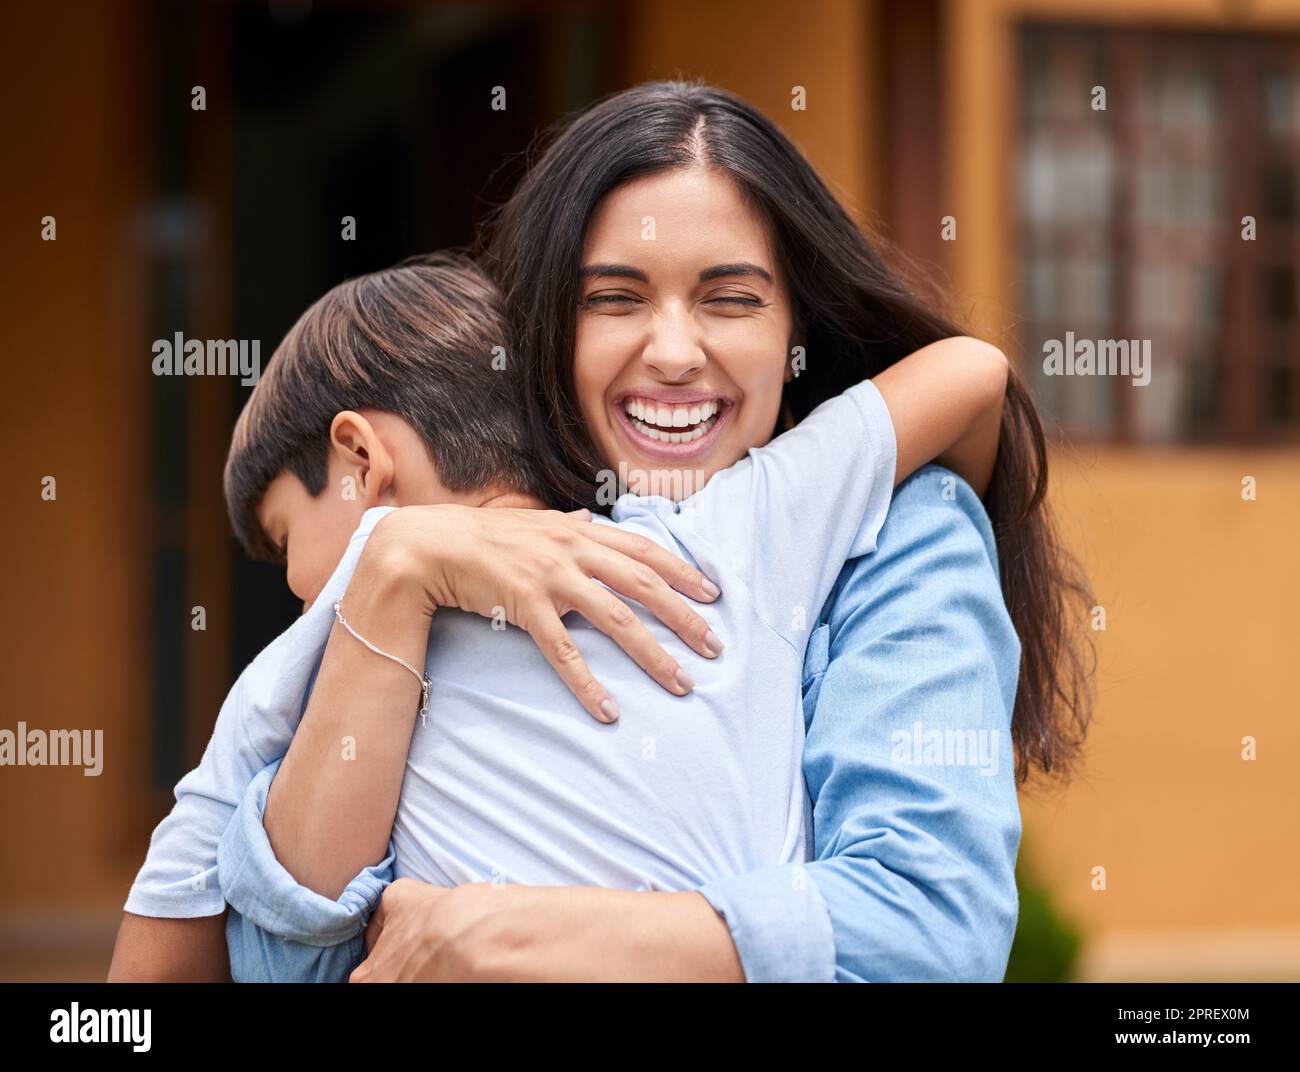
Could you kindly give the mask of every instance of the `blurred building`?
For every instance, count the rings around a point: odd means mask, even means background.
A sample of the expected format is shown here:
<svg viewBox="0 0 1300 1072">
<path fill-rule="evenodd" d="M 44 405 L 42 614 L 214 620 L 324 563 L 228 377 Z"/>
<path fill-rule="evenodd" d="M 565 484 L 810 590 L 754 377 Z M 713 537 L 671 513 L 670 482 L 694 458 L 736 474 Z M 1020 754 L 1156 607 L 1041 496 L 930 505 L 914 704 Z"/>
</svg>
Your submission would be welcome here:
<svg viewBox="0 0 1300 1072">
<path fill-rule="evenodd" d="M 1026 850 L 1060 907 L 1085 933 L 1081 978 L 1300 978 L 1300 722 L 1297 711 L 1300 494 L 1300 7 L 1285 0 L 814 0 L 637 0 L 631 3 L 125 2 L 113 5 L 12 4 L 3 49 L 5 133 L 6 454 L 15 463 L 13 524 L 6 526 L 5 726 L 102 727 L 107 755 L 100 778 L 56 767 L 0 770 L 0 805 L 8 819 L 0 861 L 0 978 L 102 977 L 125 894 L 176 780 L 196 762 L 233 674 L 296 613 L 273 572 L 242 563 L 229 536 L 219 486 L 227 435 L 247 389 L 230 379 L 153 377 L 150 343 L 173 336 L 262 339 L 264 360 L 304 306 L 337 280 L 425 249 L 467 241 L 486 208 L 512 187 L 535 129 L 600 95 L 652 77 L 700 76 L 747 96 L 796 139 L 855 215 L 947 280 L 973 330 L 1015 354 L 1063 445 L 1054 455 L 1054 507 L 1091 571 L 1104 615 L 1097 717 L 1085 772 L 1066 792 L 1025 792 Z M 1151 378 L 1045 375 L 1044 344 L 1073 339 L 1150 341 Z M 503 112 L 482 106 L 497 85 L 508 92 Z M 54 502 L 38 493 L 48 475 L 58 479 Z"/>
</svg>

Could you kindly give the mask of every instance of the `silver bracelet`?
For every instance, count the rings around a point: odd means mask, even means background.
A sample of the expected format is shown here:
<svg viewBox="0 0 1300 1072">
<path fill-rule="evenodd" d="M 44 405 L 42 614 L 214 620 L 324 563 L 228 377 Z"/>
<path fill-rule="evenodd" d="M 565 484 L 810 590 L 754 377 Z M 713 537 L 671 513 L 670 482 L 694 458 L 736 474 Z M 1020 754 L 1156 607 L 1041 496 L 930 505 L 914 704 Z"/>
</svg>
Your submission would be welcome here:
<svg viewBox="0 0 1300 1072">
<path fill-rule="evenodd" d="M 422 674 L 414 667 L 399 657 L 383 651 L 365 639 L 346 621 L 341 612 L 341 598 L 332 605 L 337 619 L 351 635 L 373 652 L 397 663 L 414 675 L 421 684 L 421 704 L 419 712 L 423 725 L 427 726 L 426 714 L 429 704 L 432 682 L 427 674 Z"/>
</svg>

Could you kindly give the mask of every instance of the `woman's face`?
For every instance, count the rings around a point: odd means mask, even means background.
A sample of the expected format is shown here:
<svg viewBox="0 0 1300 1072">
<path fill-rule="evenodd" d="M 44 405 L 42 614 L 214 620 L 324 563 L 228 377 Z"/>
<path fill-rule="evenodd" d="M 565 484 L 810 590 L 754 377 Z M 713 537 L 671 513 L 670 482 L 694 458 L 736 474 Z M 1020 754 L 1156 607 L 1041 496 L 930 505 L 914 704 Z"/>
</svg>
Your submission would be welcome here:
<svg viewBox="0 0 1300 1072">
<path fill-rule="evenodd" d="M 630 181 L 607 194 L 594 211 L 585 236 L 574 362 L 577 395 L 587 429 L 606 464 L 637 492 L 681 498 L 770 438 L 779 412 L 794 317 L 765 219 L 747 203 L 733 179 L 714 171 L 687 167 Z"/>
</svg>

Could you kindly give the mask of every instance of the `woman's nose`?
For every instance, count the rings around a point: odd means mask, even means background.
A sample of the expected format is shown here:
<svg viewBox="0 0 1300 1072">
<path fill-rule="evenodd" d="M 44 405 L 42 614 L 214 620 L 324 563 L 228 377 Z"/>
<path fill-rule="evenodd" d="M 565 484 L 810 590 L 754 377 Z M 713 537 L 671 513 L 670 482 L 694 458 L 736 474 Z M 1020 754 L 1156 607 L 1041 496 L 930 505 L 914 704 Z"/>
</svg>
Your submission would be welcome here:
<svg viewBox="0 0 1300 1072">
<path fill-rule="evenodd" d="M 683 310 L 668 310 L 656 315 L 651 331 L 651 336 L 642 353 L 642 361 L 666 380 L 671 381 L 683 380 L 700 371 L 707 362 L 693 319 Z"/>
</svg>

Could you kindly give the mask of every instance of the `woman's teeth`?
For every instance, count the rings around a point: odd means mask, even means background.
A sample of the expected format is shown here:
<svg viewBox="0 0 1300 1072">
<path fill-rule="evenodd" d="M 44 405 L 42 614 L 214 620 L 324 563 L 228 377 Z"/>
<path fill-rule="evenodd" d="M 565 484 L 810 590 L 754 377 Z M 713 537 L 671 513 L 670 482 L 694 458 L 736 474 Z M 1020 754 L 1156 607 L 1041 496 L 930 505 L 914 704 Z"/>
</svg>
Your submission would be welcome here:
<svg viewBox="0 0 1300 1072">
<path fill-rule="evenodd" d="M 689 405 L 669 406 L 645 399 L 629 398 L 623 402 L 625 411 L 635 429 L 641 434 L 653 440 L 669 443 L 687 443 L 702 438 L 714 424 L 721 402 L 715 400 Z"/>
</svg>

